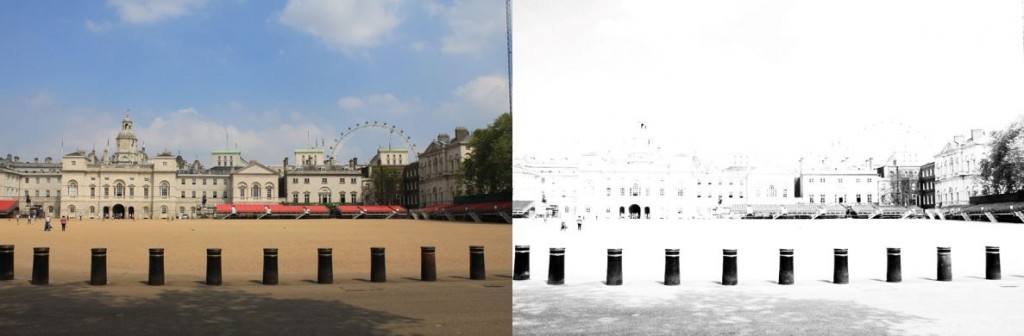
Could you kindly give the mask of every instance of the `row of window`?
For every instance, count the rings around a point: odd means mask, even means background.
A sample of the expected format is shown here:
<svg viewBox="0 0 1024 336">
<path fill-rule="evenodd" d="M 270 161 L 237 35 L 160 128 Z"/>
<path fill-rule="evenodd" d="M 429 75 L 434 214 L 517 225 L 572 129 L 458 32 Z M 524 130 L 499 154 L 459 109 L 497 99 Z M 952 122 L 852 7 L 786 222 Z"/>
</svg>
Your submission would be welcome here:
<svg viewBox="0 0 1024 336">
<path fill-rule="evenodd" d="M 199 179 L 195 178 L 191 178 L 191 185 L 197 185 L 197 180 L 201 180 L 201 184 L 203 185 L 207 185 L 208 179 L 206 178 Z M 218 180 L 222 180 L 221 179 L 213 178 L 212 181 L 212 185 L 218 185 Z M 182 185 L 186 185 L 186 181 L 187 179 L 182 178 L 181 180 L 180 178 L 181 184 Z M 223 179 L 223 183 L 226 184 L 228 183 L 227 179 Z M 147 180 L 148 182 L 148 177 Z"/>
<path fill-rule="evenodd" d="M 855 194 L 855 203 L 872 203 L 873 195 L 871 194 L 866 194 L 866 199 L 862 200 L 862 194 Z M 835 203 L 847 203 L 851 200 L 847 200 L 845 195 L 841 196 L 837 194 L 833 195 L 832 202 Z M 820 194 L 818 199 L 822 204 L 826 203 L 826 194 Z M 812 195 L 808 195 L 808 203 L 815 203 L 816 195 L 810 194 Z"/>
<path fill-rule="evenodd" d="M 324 185 L 328 184 L 328 178 L 321 178 L 321 184 Z M 349 178 L 350 183 L 353 184 L 357 184 L 357 178 L 353 177 L 354 178 Z M 342 177 L 343 178 L 339 178 L 339 184 L 346 184 L 346 178 Z M 310 178 L 304 178 L 303 180 L 303 184 L 310 184 Z M 298 184 L 299 183 L 299 179 L 293 177 L 292 183 L 294 184 Z"/>
<path fill-rule="evenodd" d="M 329 192 L 322 192 L 318 194 L 319 198 L 317 201 L 319 203 L 333 203 L 332 194 Z M 349 192 L 351 203 L 358 203 L 358 193 L 355 191 Z M 302 193 L 303 199 L 303 203 L 311 203 L 311 193 L 309 192 Z M 296 192 L 292 192 L 292 203 L 299 203 L 299 197 L 300 193 Z M 339 203 L 346 203 L 346 192 L 339 192 Z"/>
<path fill-rule="evenodd" d="M 827 179 L 825 178 L 807 178 L 807 182 L 810 183 L 815 183 L 815 179 L 816 180 L 820 183 L 825 183 Z M 865 178 L 863 181 L 866 183 L 871 183 L 873 182 L 873 178 Z M 836 182 L 839 183 L 843 183 L 845 179 L 841 178 L 836 178 Z M 860 178 L 855 178 L 853 183 L 861 183 L 862 179 Z"/>
</svg>

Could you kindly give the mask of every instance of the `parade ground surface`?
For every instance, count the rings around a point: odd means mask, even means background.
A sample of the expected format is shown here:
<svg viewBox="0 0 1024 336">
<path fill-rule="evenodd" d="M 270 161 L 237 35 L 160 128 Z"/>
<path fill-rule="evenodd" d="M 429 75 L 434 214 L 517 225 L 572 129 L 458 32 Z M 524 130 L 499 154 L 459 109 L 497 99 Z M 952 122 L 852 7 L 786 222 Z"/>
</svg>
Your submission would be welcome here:
<svg viewBox="0 0 1024 336">
<path fill-rule="evenodd" d="M 571 220 L 567 231 L 559 232 L 560 222 L 531 219 L 514 222 L 514 245 L 531 245 L 531 280 L 514 281 L 514 333 L 525 335 L 564 333 L 595 335 L 645 334 L 687 335 L 1011 335 L 1024 331 L 1024 284 L 1024 224 L 917 220 L 695 220 L 667 222 L 635 220 L 585 222 L 581 232 Z M 549 247 L 565 247 L 565 285 L 547 285 Z M 622 248 L 623 286 L 605 286 L 607 248 Z M 665 248 L 680 248 L 681 285 L 663 286 Z M 721 286 L 723 248 L 738 249 L 738 286 Z M 779 248 L 794 248 L 795 285 L 778 285 Z M 832 284 L 834 248 L 849 248 L 849 284 Z M 1002 280 L 985 280 L 985 245 L 1001 247 Z M 902 283 L 886 283 L 887 247 L 902 247 Z M 952 282 L 936 282 L 938 246 L 952 247 Z"/>
<path fill-rule="evenodd" d="M 100 220 L 71 221 L 65 233 L 57 223 L 53 232 L 44 232 L 42 221 L 28 226 L 24 217 L 20 224 L 0 218 L 0 244 L 15 244 L 15 281 L 0 281 L 0 335 L 41 335 L 66 334 L 269 335 L 346 334 L 357 335 L 485 335 L 512 334 L 511 225 L 434 221 L 390 220 L 194 220 L 160 221 Z M 32 273 L 33 247 L 50 247 L 50 286 L 29 285 Z M 108 286 L 90 286 L 90 248 L 107 247 Z M 166 286 L 148 286 L 148 248 L 165 248 Z M 223 248 L 223 286 L 205 286 L 206 248 Z M 263 248 L 279 248 L 280 286 L 262 286 Z M 317 248 L 333 247 L 334 285 L 317 285 Z M 485 245 L 487 280 L 469 280 L 469 245 Z M 436 246 L 437 282 L 420 282 L 420 246 Z M 386 247 L 387 283 L 370 283 L 370 247 Z"/>
</svg>

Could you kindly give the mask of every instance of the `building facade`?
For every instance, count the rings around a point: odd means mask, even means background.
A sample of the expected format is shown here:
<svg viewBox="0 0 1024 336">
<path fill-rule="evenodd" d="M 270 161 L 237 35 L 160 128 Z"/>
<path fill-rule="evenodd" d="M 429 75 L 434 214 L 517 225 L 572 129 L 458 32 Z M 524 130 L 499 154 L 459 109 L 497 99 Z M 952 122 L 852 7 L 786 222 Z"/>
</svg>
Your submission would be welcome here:
<svg viewBox="0 0 1024 336">
<path fill-rule="evenodd" d="M 942 148 L 940 152 L 935 155 L 935 187 L 936 207 L 960 206 L 969 205 L 969 197 L 981 195 L 982 190 L 982 181 L 980 177 L 980 161 L 987 157 L 990 151 L 991 135 L 979 129 L 972 129 L 969 137 L 961 135 L 956 136 Z"/>
<path fill-rule="evenodd" d="M 445 203 L 452 203 L 455 196 L 462 196 L 462 189 L 459 177 L 459 168 L 464 160 L 469 156 L 472 150 L 470 144 L 473 135 L 464 127 L 456 127 L 454 138 L 445 133 L 440 134 L 419 156 L 419 175 L 421 180 L 419 188 L 421 206 Z"/>
<path fill-rule="evenodd" d="M 920 207 L 926 209 L 930 209 L 935 207 L 935 162 L 930 162 L 921 166 L 919 177 L 920 203 Z"/>
</svg>

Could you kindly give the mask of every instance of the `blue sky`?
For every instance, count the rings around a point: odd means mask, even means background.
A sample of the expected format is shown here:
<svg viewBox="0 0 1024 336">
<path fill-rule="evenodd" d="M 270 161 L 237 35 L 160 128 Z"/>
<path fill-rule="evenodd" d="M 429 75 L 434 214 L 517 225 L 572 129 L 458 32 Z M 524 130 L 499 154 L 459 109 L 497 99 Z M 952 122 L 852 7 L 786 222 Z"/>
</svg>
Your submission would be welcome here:
<svg viewBox="0 0 1024 336">
<path fill-rule="evenodd" d="M 58 156 L 63 138 L 65 153 L 77 148 L 102 150 L 108 140 L 116 135 L 118 124 L 129 108 L 139 136 L 151 155 L 165 149 L 207 162 L 210 149 L 224 147 L 226 132 L 248 158 L 277 164 L 295 148 L 307 146 L 310 138 L 336 139 L 347 128 L 364 121 L 388 122 L 406 131 L 420 151 L 440 132 L 452 133 L 455 126 L 484 127 L 508 107 L 505 9 L 503 1 L 408 1 L 398 0 L 364 1 L 115 0 L 103 1 L 43 1 L 4 2 L 0 7 L 0 112 L 7 127 L 0 133 L 1 155 L 10 153 L 24 158 Z M 355 134 L 338 155 L 368 160 L 376 147 L 388 145 L 388 133 L 368 131 Z"/>
</svg>

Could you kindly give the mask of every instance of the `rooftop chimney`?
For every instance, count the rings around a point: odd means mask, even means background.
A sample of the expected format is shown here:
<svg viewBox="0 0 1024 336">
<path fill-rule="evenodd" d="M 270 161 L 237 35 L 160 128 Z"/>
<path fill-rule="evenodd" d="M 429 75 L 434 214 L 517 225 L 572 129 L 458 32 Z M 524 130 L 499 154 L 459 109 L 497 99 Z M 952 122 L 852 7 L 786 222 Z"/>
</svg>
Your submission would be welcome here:
<svg viewBox="0 0 1024 336">
<path fill-rule="evenodd" d="M 455 139 L 460 140 L 466 138 L 469 134 L 469 132 L 467 128 L 459 126 L 461 127 L 455 127 Z"/>
<path fill-rule="evenodd" d="M 963 144 L 965 139 L 966 138 L 962 135 L 958 135 L 954 136 L 954 142 L 958 144 Z"/>
<path fill-rule="evenodd" d="M 450 140 L 450 136 L 446 133 L 440 133 L 437 138 L 437 141 L 443 143 L 448 143 Z"/>
<path fill-rule="evenodd" d="M 984 136 L 984 133 L 982 129 L 972 129 L 971 132 L 971 136 L 972 140 L 977 141 L 981 140 Z"/>
</svg>

